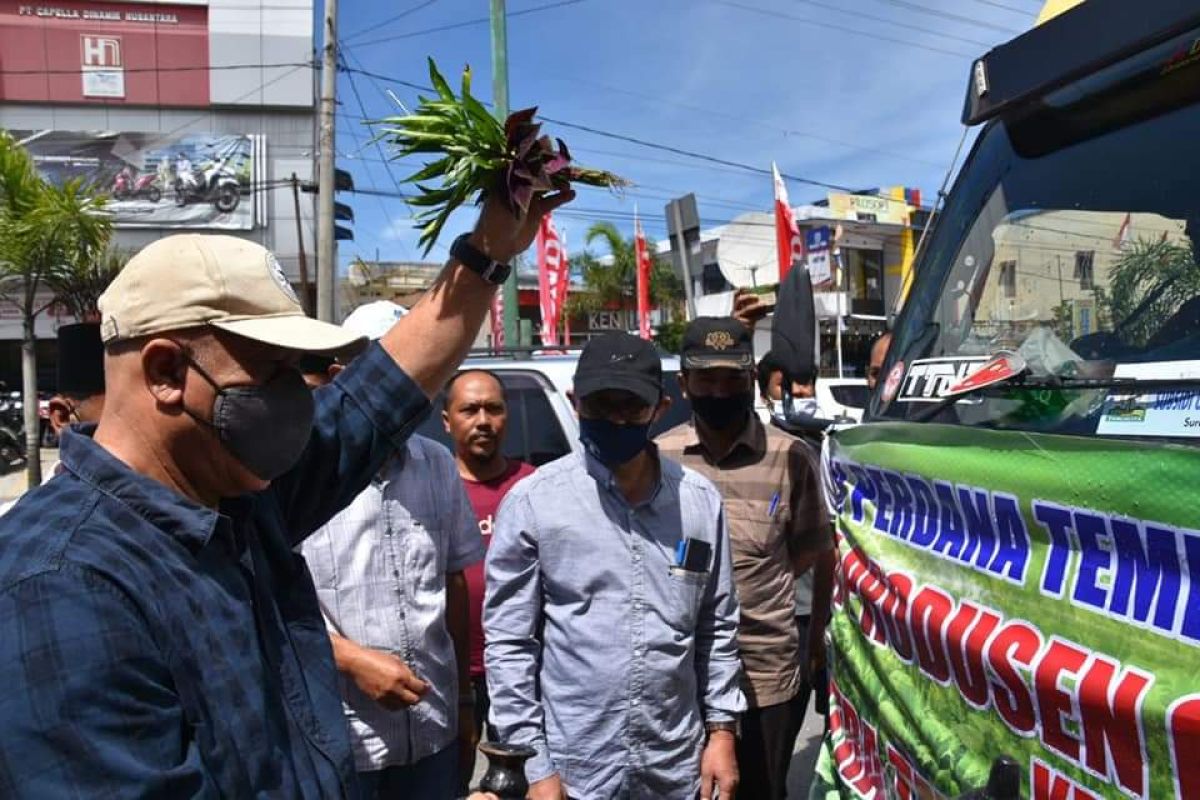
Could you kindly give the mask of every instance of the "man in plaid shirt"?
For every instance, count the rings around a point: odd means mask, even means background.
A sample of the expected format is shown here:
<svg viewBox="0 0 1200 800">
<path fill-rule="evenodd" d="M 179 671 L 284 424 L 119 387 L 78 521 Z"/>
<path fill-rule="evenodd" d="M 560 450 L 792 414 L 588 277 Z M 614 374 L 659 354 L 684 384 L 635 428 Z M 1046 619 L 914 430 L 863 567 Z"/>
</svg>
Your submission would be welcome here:
<svg viewBox="0 0 1200 800">
<path fill-rule="evenodd" d="M 62 443 L 63 474 L 28 493 L 0 523 L 0 789 L 2 797 L 357 797 L 358 786 L 330 647 L 311 578 L 293 547 L 352 500 L 412 431 L 469 347 L 485 317 L 505 263 L 531 244 L 542 215 L 570 199 L 570 192 L 536 199 L 527 218 L 518 220 L 495 199 L 486 203 L 475 232 L 455 242 L 454 255 L 430 292 L 380 341 L 372 344 L 333 384 L 310 394 L 295 367 L 301 352 L 338 352 L 360 342 L 339 328 L 306 318 L 274 256 L 257 244 L 235 237 L 182 235 L 157 240 L 132 259 L 101 299 L 107 400 L 98 428 L 68 433 Z"/>
</svg>

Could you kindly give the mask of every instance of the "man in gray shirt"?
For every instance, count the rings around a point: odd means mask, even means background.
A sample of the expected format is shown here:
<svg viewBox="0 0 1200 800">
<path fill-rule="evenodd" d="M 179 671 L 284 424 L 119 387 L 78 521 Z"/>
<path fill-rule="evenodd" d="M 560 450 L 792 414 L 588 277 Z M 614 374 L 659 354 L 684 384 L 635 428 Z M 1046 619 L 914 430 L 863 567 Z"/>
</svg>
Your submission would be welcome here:
<svg viewBox="0 0 1200 800">
<path fill-rule="evenodd" d="M 484 609 L 485 665 L 492 703 L 491 719 L 503 741 L 532 745 L 537 754 L 526 765 L 533 800 L 632 798 L 711 798 L 716 785 L 725 799 L 733 798 L 738 779 L 734 743 L 737 719 L 747 704 L 741 691 L 737 642 L 738 606 L 732 583 L 729 543 L 719 492 L 707 479 L 660 456 L 649 440 L 649 427 L 665 410 L 660 359 L 650 343 L 625 334 L 611 334 L 591 340 L 579 359 L 574 384 L 585 455 L 571 454 L 542 468 L 510 490 L 499 510 L 486 567 L 487 590 Z"/>
</svg>

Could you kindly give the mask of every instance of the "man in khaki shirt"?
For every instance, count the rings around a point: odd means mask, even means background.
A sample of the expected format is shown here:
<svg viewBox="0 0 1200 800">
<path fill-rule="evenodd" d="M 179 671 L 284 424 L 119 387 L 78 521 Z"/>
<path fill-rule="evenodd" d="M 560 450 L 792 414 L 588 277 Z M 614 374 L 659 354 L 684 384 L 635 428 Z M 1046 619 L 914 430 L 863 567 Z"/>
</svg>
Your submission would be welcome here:
<svg viewBox="0 0 1200 800">
<path fill-rule="evenodd" d="M 834 560 L 831 525 L 821 496 L 818 474 L 811 451 L 804 443 L 760 421 L 753 411 L 755 372 L 750 330 L 733 318 L 699 318 L 689 325 L 683 340 L 681 385 L 693 408 L 693 420 L 662 435 L 657 442 L 661 453 L 709 477 L 722 493 L 733 555 L 734 579 L 742 607 L 738 638 L 749 710 L 743 717 L 737 752 L 741 782 L 739 796 L 760 800 L 785 799 L 787 773 L 803 713 L 798 701 L 802 682 L 824 664 L 823 638 L 828 616 Z M 802 650 L 794 620 L 794 578 L 812 569 L 814 582 L 812 622 L 808 632 L 807 663 L 800 663 Z"/>
</svg>

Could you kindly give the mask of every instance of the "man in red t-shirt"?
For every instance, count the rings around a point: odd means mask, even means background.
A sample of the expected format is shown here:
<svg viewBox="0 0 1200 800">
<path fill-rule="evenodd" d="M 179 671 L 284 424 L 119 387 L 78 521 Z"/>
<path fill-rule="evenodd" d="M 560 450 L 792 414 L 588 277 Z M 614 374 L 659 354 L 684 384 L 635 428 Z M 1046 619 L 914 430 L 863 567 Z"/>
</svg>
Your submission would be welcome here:
<svg viewBox="0 0 1200 800">
<path fill-rule="evenodd" d="M 443 419 L 447 430 L 453 441 L 458 470 L 477 518 L 485 547 L 490 543 L 494 517 L 507 491 L 520 480 L 534 471 L 533 467 L 521 461 L 506 458 L 502 451 L 507 419 L 507 407 L 502 384 L 494 373 L 480 369 L 470 369 L 458 373 L 446 386 Z M 487 717 L 489 705 L 483 663 L 484 640 L 481 619 L 485 585 L 484 566 L 482 562 L 464 569 L 468 587 L 470 630 L 470 672 L 473 685 L 477 741 Z M 463 779 L 463 787 L 471 777 L 469 772 Z"/>
</svg>

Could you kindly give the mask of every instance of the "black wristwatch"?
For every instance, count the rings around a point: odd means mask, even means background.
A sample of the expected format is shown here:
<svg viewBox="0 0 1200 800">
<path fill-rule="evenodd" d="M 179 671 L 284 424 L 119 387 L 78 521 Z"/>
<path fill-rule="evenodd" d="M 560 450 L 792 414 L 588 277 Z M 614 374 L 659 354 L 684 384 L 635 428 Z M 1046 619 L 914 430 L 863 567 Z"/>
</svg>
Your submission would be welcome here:
<svg viewBox="0 0 1200 800">
<path fill-rule="evenodd" d="M 470 233 L 465 233 L 455 239 L 450 249 L 450 255 L 492 285 L 500 285 L 507 279 L 511 271 L 511 266 L 494 260 L 469 243 Z"/>
</svg>

